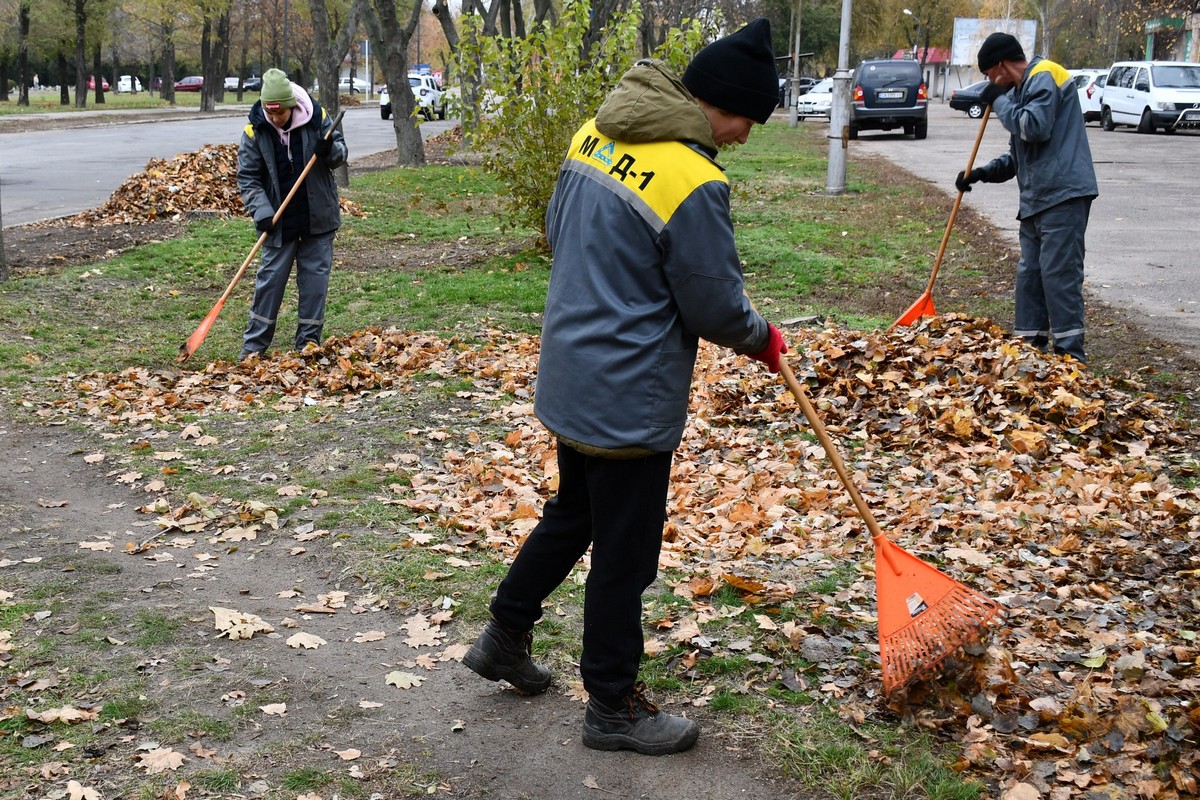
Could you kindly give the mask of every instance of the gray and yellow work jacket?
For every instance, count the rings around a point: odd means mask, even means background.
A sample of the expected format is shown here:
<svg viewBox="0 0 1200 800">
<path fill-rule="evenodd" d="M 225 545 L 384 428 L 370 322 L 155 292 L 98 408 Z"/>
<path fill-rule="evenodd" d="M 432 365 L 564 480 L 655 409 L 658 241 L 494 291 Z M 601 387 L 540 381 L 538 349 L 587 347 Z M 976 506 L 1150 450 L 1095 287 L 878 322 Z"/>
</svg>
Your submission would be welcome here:
<svg viewBox="0 0 1200 800">
<path fill-rule="evenodd" d="M 768 325 L 746 298 L 730 213 L 729 181 L 714 159 L 717 149 L 707 117 L 677 77 L 659 62 L 641 61 L 626 73 L 596 115 L 575 134 L 547 210 L 546 235 L 554 254 L 545 312 L 534 413 L 558 438 L 587 454 L 626 458 L 676 449 L 682 438 L 699 338 L 749 354 L 766 348 Z"/>
<path fill-rule="evenodd" d="M 1069 199 L 1097 197 L 1098 188 L 1077 91 L 1068 72 L 1056 63 L 1036 56 L 1027 67 L 1019 86 L 994 101 L 992 110 L 1010 135 L 1010 150 L 983 166 L 983 182 L 999 183 L 1017 177 L 1020 191 L 1018 219 L 1025 219 Z"/>
<path fill-rule="evenodd" d="M 286 133 L 286 140 L 267 118 L 259 100 L 251 107 L 239 144 L 238 159 L 238 187 L 248 214 L 256 221 L 272 218 L 295 183 L 313 154 L 316 143 L 330 128 L 332 120 L 320 105 L 293 83 L 297 104 L 293 112 L 293 126 Z M 341 131 L 332 131 L 332 148 L 325 160 L 319 158 L 265 242 L 267 246 L 278 247 L 286 240 L 295 238 L 298 225 L 305 236 L 325 234 L 340 227 L 341 217 L 337 186 L 332 171 L 347 162 L 348 149 Z"/>
</svg>

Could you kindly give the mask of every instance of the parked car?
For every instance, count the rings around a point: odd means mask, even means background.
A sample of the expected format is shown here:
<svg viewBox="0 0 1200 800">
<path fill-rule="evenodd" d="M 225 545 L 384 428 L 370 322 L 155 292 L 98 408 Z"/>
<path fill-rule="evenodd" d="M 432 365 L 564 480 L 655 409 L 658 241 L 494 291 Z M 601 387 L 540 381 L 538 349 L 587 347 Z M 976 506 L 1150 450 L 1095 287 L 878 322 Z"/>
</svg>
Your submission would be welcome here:
<svg viewBox="0 0 1200 800">
<path fill-rule="evenodd" d="M 262 78 L 259 76 L 252 76 L 245 79 L 243 83 L 243 90 L 249 92 L 261 92 L 262 86 Z"/>
<path fill-rule="evenodd" d="M 438 119 L 445 119 L 446 111 L 446 102 L 443 89 L 434 77 L 430 75 L 409 74 L 408 79 L 415 101 L 423 116 L 428 120 L 432 120 L 435 113 Z"/>
<path fill-rule="evenodd" d="M 787 103 L 787 97 L 792 85 L 792 78 L 788 76 L 779 77 L 779 107 L 786 107 Z M 808 77 L 800 77 L 797 81 L 796 97 L 804 95 L 815 85 L 819 82 L 819 79 Z"/>
<path fill-rule="evenodd" d="M 94 76 L 89 75 L 87 81 L 87 90 L 95 90 L 96 86 Z M 101 79 L 101 83 L 102 91 L 106 92 L 110 90 L 110 85 L 106 78 L 102 76 Z"/>
<path fill-rule="evenodd" d="M 240 80 L 237 76 L 227 76 L 224 80 L 224 91 L 232 91 L 236 92 L 238 88 Z"/>
<path fill-rule="evenodd" d="M 1161 126 L 1168 134 L 1181 127 L 1200 127 L 1200 64 L 1185 62 L 1153 61 L 1115 62 L 1110 68 L 1101 101 L 1101 120 L 1104 131 L 1112 131 L 1119 125 L 1135 125 L 1139 133 L 1152 133 Z"/>
<path fill-rule="evenodd" d="M 826 121 L 830 120 L 833 97 L 833 81 L 830 77 L 817 82 L 806 92 L 797 99 L 797 117 L 801 120 L 811 117 L 823 117 Z"/>
<path fill-rule="evenodd" d="M 982 117 L 987 106 L 981 99 L 983 89 L 988 85 L 989 81 L 985 79 L 963 87 L 952 90 L 948 104 L 951 109 L 965 112 L 971 119 L 978 119 Z"/>
<path fill-rule="evenodd" d="M 203 76 L 187 76 L 174 83 L 174 88 L 176 92 L 185 91 L 189 91 L 200 92 L 203 86 Z"/>
<path fill-rule="evenodd" d="M 883 59 L 863 61 L 855 71 L 851 96 L 851 115 L 848 131 L 849 139 L 856 139 L 860 130 L 879 130 L 888 131 L 898 128 L 920 140 L 927 137 L 927 90 L 920 65 L 917 61 L 902 59 Z"/>
<path fill-rule="evenodd" d="M 124 75 L 117 78 L 116 93 L 138 93 L 142 91 L 142 85 L 139 78 L 135 76 Z"/>
<path fill-rule="evenodd" d="M 341 77 L 339 80 L 338 90 L 339 94 L 368 93 L 370 87 L 368 82 L 359 78 L 355 78 L 352 83 L 350 77 Z M 319 94 L 319 83 L 315 80 L 312 85 L 312 91 Z"/>
<path fill-rule="evenodd" d="M 1108 70 L 1104 69 L 1079 69 L 1068 71 L 1076 88 L 1081 109 L 1085 122 L 1101 120 L 1100 91 L 1106 83 Z"/>
</svg>

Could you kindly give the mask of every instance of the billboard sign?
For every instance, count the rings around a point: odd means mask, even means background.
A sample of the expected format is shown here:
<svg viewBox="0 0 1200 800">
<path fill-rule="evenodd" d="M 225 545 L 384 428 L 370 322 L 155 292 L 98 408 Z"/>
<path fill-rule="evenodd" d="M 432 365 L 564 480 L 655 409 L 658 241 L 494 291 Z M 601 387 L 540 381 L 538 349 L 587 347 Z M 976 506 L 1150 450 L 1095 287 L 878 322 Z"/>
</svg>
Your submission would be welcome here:
<svg viewBox="0 0 1200 800">
<path fill-rule="evenodd" d="M 1036 51 L 1037 24 L 1035 20 L 955 18 L 951 52 L 951 65 L 975 67 L 979 48 L 990 33 L 999 31 L 1009 33 L 1018 39 L 1028 58 L 1032 58 Z"/>
</svg>

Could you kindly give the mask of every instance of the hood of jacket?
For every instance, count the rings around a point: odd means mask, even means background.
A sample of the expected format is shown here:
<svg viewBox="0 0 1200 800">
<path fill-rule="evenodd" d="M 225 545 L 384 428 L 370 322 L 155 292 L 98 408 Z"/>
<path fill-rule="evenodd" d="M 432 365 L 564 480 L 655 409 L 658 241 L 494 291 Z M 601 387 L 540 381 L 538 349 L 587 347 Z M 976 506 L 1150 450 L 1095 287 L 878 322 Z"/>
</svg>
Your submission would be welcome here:
<svg viewBox="0 0 1200 800">
<path fill-rule="evenodd" d="M 596 113 L 596 128 L 606 136 L 623 142 L 642 143 L 664 141 L 685 141 L 694 143 L 714 157 L 718 151 L 707 116 L 681 81 L 661 60 L 641 60 L 625 73 Z"/>
</svg>

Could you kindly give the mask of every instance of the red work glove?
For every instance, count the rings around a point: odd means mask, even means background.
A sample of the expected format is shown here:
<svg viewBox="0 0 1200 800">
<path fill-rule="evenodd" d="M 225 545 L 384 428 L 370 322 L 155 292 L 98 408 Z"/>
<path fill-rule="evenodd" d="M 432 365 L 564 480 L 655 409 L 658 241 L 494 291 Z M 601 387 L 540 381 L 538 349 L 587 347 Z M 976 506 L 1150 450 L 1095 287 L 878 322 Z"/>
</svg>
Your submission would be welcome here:
<svg viewBox="0 0 1200 800">
<path fill-rule="evenodd" d="M 769 334 L 767 343 L 763 350 L 756 353 L 746 354 L 751 358 L 765 364 L 771 373 L 778 373 L 780 369 L 780 358 L 781 354 L 788 352 L 787 347 L 780 332 L 775 326 L 768 323 L 768 330 Z"/>
</svg>

